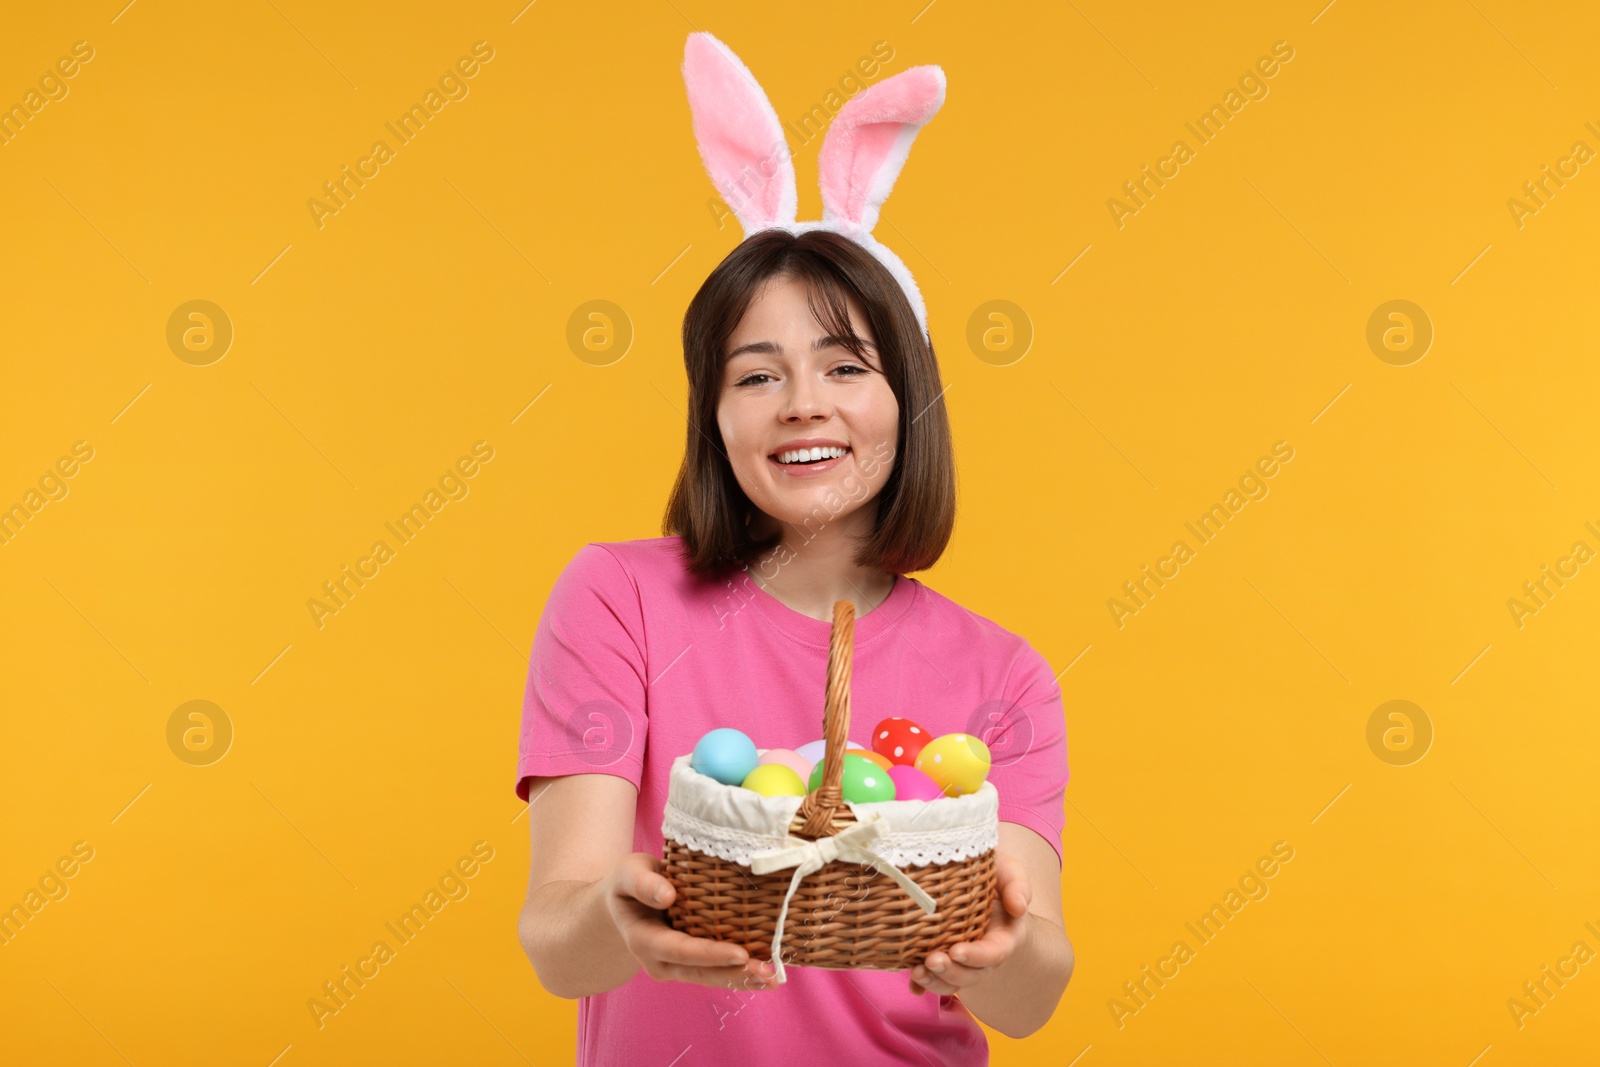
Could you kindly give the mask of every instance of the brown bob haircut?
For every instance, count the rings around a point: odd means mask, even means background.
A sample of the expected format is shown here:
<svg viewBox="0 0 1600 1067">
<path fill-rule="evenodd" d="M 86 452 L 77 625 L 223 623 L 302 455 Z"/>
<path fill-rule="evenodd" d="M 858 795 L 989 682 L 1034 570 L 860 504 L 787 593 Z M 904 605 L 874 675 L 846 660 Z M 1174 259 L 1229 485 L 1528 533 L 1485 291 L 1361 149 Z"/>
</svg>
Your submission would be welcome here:
<svg viewBox="0 0 1600 1067">
<path fill-rule="evenodd" d="M 873 529 L 857 548 L 855 563 L 900 575 L 929 568 L 942 554 L 953 532 L 956 502 L 953 446 L 936 357 L 899 283 L 875 257 L 849 238 L 818 229 L 797 235 L 773 228 L 744 239 L 712 272 L 688 305 L 681 331 L 689 391 L 686 451 L 665 514 L 662 533 L 681 537 L 686 564 L 693 573 L 711 577 L 748 564 L 781 543 L 783 531 L 755 541 L 747 529 L 756 509 L 738 483 L 725 452 L 717 419 L 729 341 L 748 308 L 769 278 L 789 276 L 805 284 L 812 315 L 856 356 L 866 362 L 864 343 L 851 326 L 846 293 L 860 304 L 873 337 L 881 366 L 900 408 L 900 416 L 892 472 L 875 499 L 877 510 Z"/>
</svg>

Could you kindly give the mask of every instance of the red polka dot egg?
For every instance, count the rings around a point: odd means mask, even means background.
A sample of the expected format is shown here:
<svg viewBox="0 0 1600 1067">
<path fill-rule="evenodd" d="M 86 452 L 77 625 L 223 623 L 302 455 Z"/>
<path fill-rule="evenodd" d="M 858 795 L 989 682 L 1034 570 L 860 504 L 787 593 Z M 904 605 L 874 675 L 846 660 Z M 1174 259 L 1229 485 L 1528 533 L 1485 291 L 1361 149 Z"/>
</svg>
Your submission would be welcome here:
<svg viewBox="0 0 1600 1067">
<path fill-rule="evenodd" d="M 897 716 L 884 719 L 872 730 L 871 749 L 889 759 L 892 764 L 914 766 L 918 755 L 932 737 L 924 728 L 907 718 Z"/>
</svg>

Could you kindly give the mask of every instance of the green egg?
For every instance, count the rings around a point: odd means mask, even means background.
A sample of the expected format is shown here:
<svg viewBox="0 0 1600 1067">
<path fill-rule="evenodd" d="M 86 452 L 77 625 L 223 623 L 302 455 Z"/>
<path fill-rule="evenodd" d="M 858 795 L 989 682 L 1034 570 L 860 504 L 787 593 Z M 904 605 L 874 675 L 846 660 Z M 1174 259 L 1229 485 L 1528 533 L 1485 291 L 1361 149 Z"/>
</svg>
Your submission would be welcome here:
<svg viewBox="0 0 1600 1067">
<path fill-rule="evenodd" d="M 841 790 L 843 799 L 858 803 L 894 800 L 896 793 L 894 783 L 885 769 L 873 761 L 848 750 L 844 756 L 844 763 L 841 776 Z M 813 769 L 808 786 L 809 791 L 815 791 L 821 784 L 824 762 L 820 760 Z"/>
</svg>

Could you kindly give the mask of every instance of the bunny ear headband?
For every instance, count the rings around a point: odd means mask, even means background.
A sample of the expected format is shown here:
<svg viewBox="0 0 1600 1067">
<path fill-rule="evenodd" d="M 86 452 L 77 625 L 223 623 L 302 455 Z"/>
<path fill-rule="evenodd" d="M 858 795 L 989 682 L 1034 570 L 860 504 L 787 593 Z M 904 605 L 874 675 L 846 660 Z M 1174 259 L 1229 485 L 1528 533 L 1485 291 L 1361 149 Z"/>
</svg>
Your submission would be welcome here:
<svg viewBox="0 0 1600 1067">
<path fill-rule="evenodd" d="M 776 112 L 746 65 L 711 33 L 698 32 L 688 35 L 683 71 L 699 152 L 714 185 L 743 226 L 745 238 L 774 227 L 795 234 L 818 229 L 830 230 L 855 241 L 882 263 L 899 282 L 926 337 L 928 333 L 925 304 L 911 273 L 896 255 L 872 236 L 882 206 L 904 165 L 916 134 L 938 111 L 945 99 L 945 75 L 939 66 L 918 66 L 906 70 L 855 94 L 831 121 L 820 151 L 819 166 L 823 213 L 820 221 L 797 222 L 797 191 L 792 156 Z"/>
</svg>

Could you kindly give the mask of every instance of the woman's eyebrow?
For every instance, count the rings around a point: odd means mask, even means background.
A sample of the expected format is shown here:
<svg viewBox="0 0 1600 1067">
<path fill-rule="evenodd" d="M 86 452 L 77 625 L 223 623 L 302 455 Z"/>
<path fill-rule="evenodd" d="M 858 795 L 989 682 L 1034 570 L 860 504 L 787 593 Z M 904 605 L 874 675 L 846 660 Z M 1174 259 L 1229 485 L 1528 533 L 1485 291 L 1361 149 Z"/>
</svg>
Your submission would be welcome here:
<svg viewBox="0 0 1600 1067">
<path fill-rule="evenodd" d="M 730 360 L 739 355 L 746 353 L 771 354 L 783 355 L 782 346 L 772 341 L 759 341 L 742 345 L 730 352 L 727 358 Z M 846 339 L 840 336 L 831 334 L 819 337 L 813 342 L 812 351 L 817 352 L 832 347 L 849 347 L 845 343 Z M 864 337 L 860 339 L 861 344 L 875 350 L 873 342 Z"/>
</svg>

